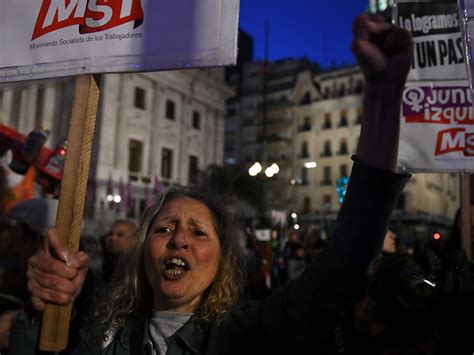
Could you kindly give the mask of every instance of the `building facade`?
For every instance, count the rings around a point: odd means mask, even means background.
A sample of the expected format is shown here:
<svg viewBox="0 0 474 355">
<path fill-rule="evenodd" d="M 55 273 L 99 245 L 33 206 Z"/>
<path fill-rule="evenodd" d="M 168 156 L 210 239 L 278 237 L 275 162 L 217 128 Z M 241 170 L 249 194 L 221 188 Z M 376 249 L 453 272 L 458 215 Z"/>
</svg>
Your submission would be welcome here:
<svg viewBox="0 0 474 355">
<path fill-rule="evenodd" d="M 331 70 L 314 70 L 313 66 L 294 66 L 293 75 L 283 75 L 274 81 L 275 90 L 271 90 L 272 85 L 268 86 L 266 95 L 262 95 L 262 88 L 253 95 L 253 106 L 244 98 L 232 102 L 233 107 L 250 107 L 254 110 L 242 115 L 240 121 L 234 117 L 233 127 L 243 132 L 235 161 L 251 163 L 262 158 L 265 164 L 278 163 L 280 172 L 271 178 L 265 178 L 267 209 L 297 214 L 296 222 L 321 230 L 331 230 L 341 204 L 341 195 L 337 192 L 338 180 L 349 176 L 352 165 L 351 156 L 356 152 L 362 117 L 363 76 L 357 65 Z M 459 177 L 455 174 L 416 174 L 405 189 L 398 203 L 393 223 L 406 227 L 411 226 L 410 234 L 425 234 L 436 229 L 445 233 L 449 228 L 459 204 Z M 262 116 L 266 117 L 265 134 L 266 138 L 263 142 Z M 261 67 L 260 62 L 248 63 L 246 68 Z M 244 78 L 243 87 L 250 87 L 251 81 Z"/>
<path fill-rule="evenodd" d="M 199 183 L 199 172 L 211 164 L 222 165 L 224 148 L 225 102 L 233 92 L 225 82 L 223 68 L 144 73 L 110 74 L 102 76 L 101 91 L 90 171 L 86 208 L 85 233 L 98 234 L 104 233 L 113 220 L 121 216 L 137 220 L 148 202 L 157 191 L 170 184 L 190 185 Z M 38 127 L 43 127 L 51 131 L 47 145 L 52 146 L 61 138 L 67 136 L 74 89 L 73 79 L 60 79 L 7 87 L 0 91 L 0 122 L 13 127 L 25 134 Z"/>
<path fill-rule="evenodd" d="M 323 72 L 313 76 L 315 90 L 311 89 L 311 83 L 308 77 L 299 81 L 294 90 L 293 101 L 297 102 L 308 92 L 313 95 L 310 103 L 305 105 L 295 103 L 293 111 L 293 121 L 295 136 L 293 140 L 295 153 L 293 161 L 296 180 L 296 184 L 292 185 L 294 211 L 301 216 L 300 220 L 318 226 L 325 223 L 333 225 L 343 197 L 337 192 L 338 182 L 349 176 L 352 165 L 351 157 L 356 151 L 359 138 L 362 113 L 363 77 L 357 66 Z M 459 178 L 458 174 L 440 173 L 434 174 L 420 173 L 413 176 L 403 192 L 397 204 L 392 223 L 400 232 L 414 236 L 428 235 L 434 230 L 446 235 L 451 227 L 453 218 L 459 206 Z M 308 162 L 315 162 L 317 167 L 309 169 L 304 166 Z"/>
</svg>

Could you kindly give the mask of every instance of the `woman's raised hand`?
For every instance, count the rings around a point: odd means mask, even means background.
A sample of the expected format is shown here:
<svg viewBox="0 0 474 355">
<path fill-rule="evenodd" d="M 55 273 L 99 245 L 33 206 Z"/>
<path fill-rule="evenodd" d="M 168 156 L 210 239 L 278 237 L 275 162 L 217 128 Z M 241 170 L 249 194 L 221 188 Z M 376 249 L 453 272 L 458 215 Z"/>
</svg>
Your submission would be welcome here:
<svg viewBox="0 0 474 355">
<path fill-rule="evenodd" d="M 29 259 L 27 275 L 28 277 L 28 289 L 31 295 L 31 300 L 34 308 L 39 311 L 43 311 L 46 302 L 62 305 L 68 305 L 80 293 L 88 270 L 88 257 L 86 253 L 82 252 L 78 252 L 74 255 L 71 254 L 67 246 L 60 237 L 56 229 L 51 229 L 44 238 L 44 242 L 35 255 Z"/>
</svg>

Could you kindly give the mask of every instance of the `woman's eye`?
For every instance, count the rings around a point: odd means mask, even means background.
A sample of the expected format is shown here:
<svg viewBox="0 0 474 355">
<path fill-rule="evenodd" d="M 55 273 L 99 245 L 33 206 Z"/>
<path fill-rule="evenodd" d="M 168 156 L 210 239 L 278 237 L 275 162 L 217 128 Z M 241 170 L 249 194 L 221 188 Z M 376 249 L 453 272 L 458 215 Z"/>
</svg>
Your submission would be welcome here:
<svg viewBox="0 0 474 355">
<path fill-rule="evenodd" d="M 156 227 L 155 233 L 167 233 L 171 232 L 171 228 L 167 227 L 158 227 L 157 229 Z"/>
<path fill-rule="evenodd" d="M 207 235 L 203 232 L 199 230 L 198 230 L 194 231 L 194 233 L 195 235 L 200 237 L 205 236 Z"/>
</svg>

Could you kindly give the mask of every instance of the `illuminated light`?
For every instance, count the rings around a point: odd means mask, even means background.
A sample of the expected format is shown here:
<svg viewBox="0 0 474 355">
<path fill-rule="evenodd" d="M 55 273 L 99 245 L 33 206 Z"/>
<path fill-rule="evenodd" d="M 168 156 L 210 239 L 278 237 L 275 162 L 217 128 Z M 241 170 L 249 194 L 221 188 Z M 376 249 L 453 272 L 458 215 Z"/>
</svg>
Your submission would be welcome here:
<svg viewBox="0 0 474 355">
<path fill-rule="evenodd" d="M 268 166 L 265 170 L 265 175 L 269 178 L 273 177 L 275 174 L 275 173 L 271 166 L 269 168 Z"/>
<path fill-rule="evenodd" d="M 275 163 L 273 163 L 273 164 L 266 168 L 265 171 L 265 175 L 270 178 L 277 174 L 280 170 L 278 165 Z"/>
<path fill-rule="evenodd" d="M 293 219 L 297 218 L 297 214 L 293 212 L 292 214 L 291 212 L 291 216 Z"/>
<path fill-rule="evenodd" d="M 274 174 L 278 174 L 280 170 L 279 166 L 275 163 L 274 163 L 269 167 L 273 169 Z"/>
<path fill-rule="evenodd" d="M 291 179 L 290 182 L 291 185 L 295 185 L 296 184 L 296 180 L 295 179 Z"/>
<path fill-rule="evenodd" d="M 66 153 L 66 151 L 65 150 L 61 150 L 59 151 L 60 155 L 64 156 Z"/>
<path fill-rule="evenodd" d="M 339 203 L 343 203 L 344 198 L 346 193 L 347 187 L 347 186 L 349 179 L 347 176 L 343 176 L 339 178 L 338 179 L 336 185 L 336 191 L 338 194 L 338 199 Z"/>
<path fill-rule="evenodd" d="M 317 167 L 317 163 L 313 161 L 312 162 L 308 162 L 304 163 L 304 167 L 307 168 L 315 168 Z"/>
<path fill-rule="evenodd" d="M 255 162 L 249 169 L 248 171 L 250 176 L 255 176 L 257 175 L 261 172 L 263 168 L 261 164 L 259 162 Z"/>
<path fill-rule="evenodd" d="M 430 281 L 426 279 L 423 279 L 423 283 L 424 282 L 429 285 L 433 287 L 436 287 L 436 283 Z"/>
<path fill-rule="evenodd" d="M 438 233 L 434 233 L 433 236 L 433 237 L 435 240 L 439 240 L 441 237 L 442 236 Z"/>
<path fill-rule="evenodd" d="M 115 195 L 113 199 L 115 203 L 120 203 L 121 201 L 121 196 L 119 195 Z"/>
<path fill-rule="evenodd" d="M 114 196 L 109 194 L 108 196 L 107 194 L 107 200 L 108 202 L 112 202 L 114 200 Z"/>
<path fill-rule="evenodd" d="M 292 227 L 296 230 L 298 230 L 300 228 L 299 224 L 296 224 Z"/>
</svg>

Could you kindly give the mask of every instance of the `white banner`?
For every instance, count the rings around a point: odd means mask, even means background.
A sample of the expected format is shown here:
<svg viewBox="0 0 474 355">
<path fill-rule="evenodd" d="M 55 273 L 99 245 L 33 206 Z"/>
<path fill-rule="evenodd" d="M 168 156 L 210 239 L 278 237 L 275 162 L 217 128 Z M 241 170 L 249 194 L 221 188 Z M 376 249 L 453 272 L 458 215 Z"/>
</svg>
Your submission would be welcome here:
<svg viewBox="0 0 474 355">
<path fill-rule="evenodd" d="M 239 0 L 33 0 L 0 0 L 0 82 L 24 80 L 89 73 L 144 71 L 227 65 L 236 63 Z"/>
<path fill-rule="evenodd" d="M 412 67 L 407 80 L 412 81 L 443 80 L 467 80 L 467 74 L 463 49 L 457 3 L 456 1 L 405 1 L 397 2 L 394 21 L 398 26 L 411 32 L 413 37 L 414 49 Z"/>
<path fill-rule="evenodd" d="M 410 83 L 405 90 L 402 103 L 402 119 L 398 160 L 398 166 L 409 171 L 441 172 L 474 171 L 474 118 L 471 93 L 467 81 L 453 82 L 442 81 L 434 83 Z"/>
<path fill-rule="evenodd" d="M 460 24 L 456 0 L 445 1 L 417 1 L 401 0 L 395 5 L 394 20 L 397 25 L 412 32 L 414 41 L 414 52 L 412 66 L 403 96 L 400 138 L 398 157 L 398 166 L 403 170 L 414 172 L 445 172 L 474 171 L 474 115 L 463 48 L 463 43 L 459 27 Z"/>
</svg>

